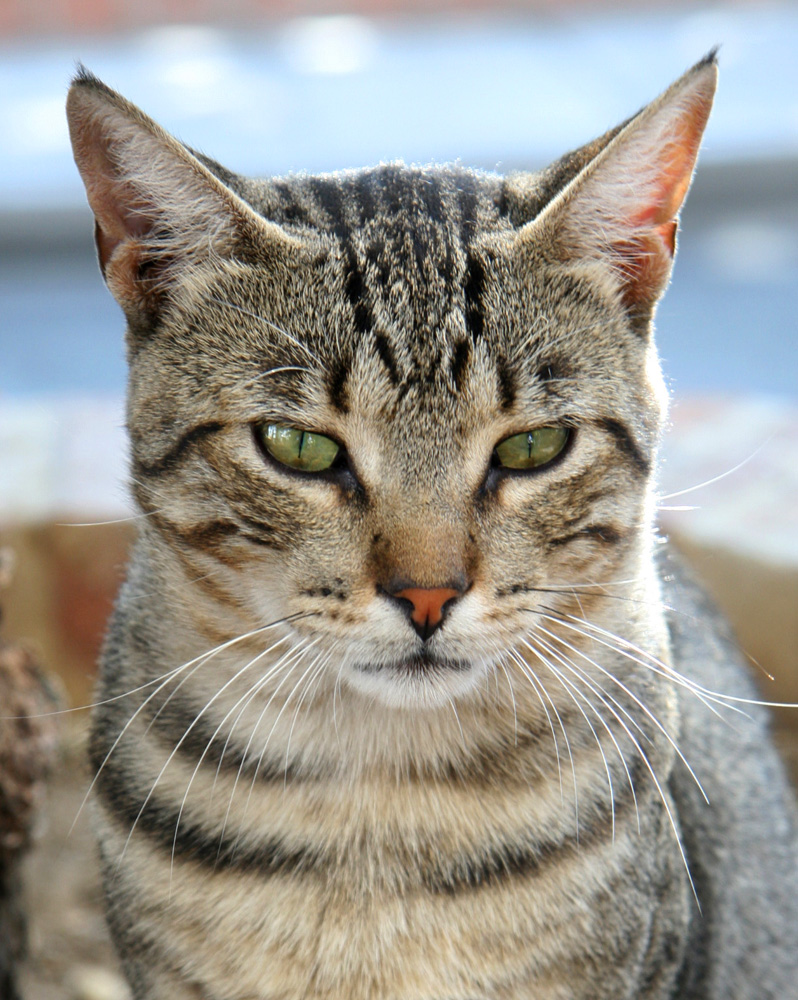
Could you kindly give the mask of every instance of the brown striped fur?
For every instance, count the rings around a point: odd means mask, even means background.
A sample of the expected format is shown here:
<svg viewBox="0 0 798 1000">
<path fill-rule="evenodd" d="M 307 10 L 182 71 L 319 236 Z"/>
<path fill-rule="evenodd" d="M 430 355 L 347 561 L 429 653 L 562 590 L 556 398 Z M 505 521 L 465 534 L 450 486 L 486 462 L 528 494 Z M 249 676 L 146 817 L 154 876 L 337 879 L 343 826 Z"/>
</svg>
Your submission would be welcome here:
<svg viewBox="0 0 798 1000">
<path fill-rule="evenodd" d="M 746 1000 L 788 996 L 796 974 L 796 853 L 793 808 L 758 715 L 741 738 L 707 711 L 707 688 L 719 689 L 721 706 L 750 695 L 733 646 L 690 616 L 711 616 L 654 542 L 652 477 L 666 402 L 650 324 L 671 268 L 676 224 L 714 92 L 715 58 L 710 55 L 634 118 L 541 173 L 503 177 L 452 167 L 382 166 L 332 175 L 248 181 L 193 153 L 85 71 L 70 90 L 68 112 L 75 153 L 96 219 L 102 274 L 127 315 L 133 492 L 144 518 L 107 641 L 92 740 L 99 836 L 110 924 L 136 1000 Z M 345 460 L 318 474 L 295 472 L 270 458 L 254 431 L 266 421 L 316 431 L 342 442 Z M 549 465 L 527 473 L 502 468 L 493 449 L 506 437 L 542 426 L 570 427 L 568 446 Z M 399 594 L 444 587 L 457 595 L 432 635 L 418 633 Z M 688 763 L 701 775 L 716 811 L 706 811 Z"/>
</svg>

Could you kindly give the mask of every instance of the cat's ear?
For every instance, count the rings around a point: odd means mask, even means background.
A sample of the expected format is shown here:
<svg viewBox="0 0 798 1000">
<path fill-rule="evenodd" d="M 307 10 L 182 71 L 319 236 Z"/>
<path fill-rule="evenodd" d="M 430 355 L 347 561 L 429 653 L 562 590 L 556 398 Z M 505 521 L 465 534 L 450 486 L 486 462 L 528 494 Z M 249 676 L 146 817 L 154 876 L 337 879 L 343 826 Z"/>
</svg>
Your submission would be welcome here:
<svg viewBox="0 0 798 1000">
<path fill-rule="evenodd" d="M 95 236 L 100 266 L 110 289 L 128 315 L 153 314 L 166 290 L 186 269 L 211 257 L 245 256 L 256 247 L 262 253 L 284 253 L 293 242 L 279 227 L 261 218 L 186 148 L 135 107 L 82 68 L 71 85 L 67 101 L 67 114 L 74 155 L 95 217 Z"/>
<path fill-rule="evenodd" d="M 646 320 L 668 281 L 675 249 L 678 215 L 690 184 L 701 139 L 711 109 L 717 74 L 714 50 L 619 130 L 609 134 L 592 157 L 532 221 L 519 230 L 519 245 L 522 249 L 553 254 L 556 259 L 571 262 L 592 260 L 605 263 L 632 318 Z"/>
</svg>

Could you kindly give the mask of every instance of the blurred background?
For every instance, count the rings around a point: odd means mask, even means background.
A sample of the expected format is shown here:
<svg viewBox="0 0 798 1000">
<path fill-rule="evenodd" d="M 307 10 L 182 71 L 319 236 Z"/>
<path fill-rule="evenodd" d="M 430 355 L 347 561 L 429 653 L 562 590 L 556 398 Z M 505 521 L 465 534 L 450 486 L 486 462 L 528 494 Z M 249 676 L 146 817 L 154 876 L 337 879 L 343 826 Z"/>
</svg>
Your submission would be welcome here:
<svg viewBox="0 0 798 1000">
<path fill-rule="evenodd" d="M 11 585 L 0 593 L 5 639 L 22 640 L 60 679 L 65 703 L 86 704 L 106 619 L 132 534 L 125 488 L 123 320 L 96 268 L 90 216 L 69 147 L 63 108 L 68 82 L 79 60 L 188 144 L 242 173 L 332 170 L 399 158 L 412 163 L 455 160 L 491 170 L 536 169 L 630 116 L 715 45 L 720 45 L 721 84 L 683 221 L 673 283 L 658 312 L 659 347 L 674 402 L 661 475 L 663 526 L 699 568 L 751 654 L 769 699 L 798 701 L 798 354 L 796 343 L 798 257 L 798 7 L 791 3 L 601 2 L 597 0 L 475 0 L 308 2 L 262 0 L 0 0 L 0 543 L 16 557 Z M 26 995 L 36 1000 L 125 998 L 104 942 L 94 883 L 85 879 L 80 831 L 64 842 L 62 823 L 84 778 L 65 778 L 53 794 L 55 820 L 33 867 L 30 890 L 38 905 Z M 84 714 L 78 713 L 62 760 L 75 772 Z M 796 712 L 781 719 L 789 754 Z"/>
<path fill-rule="evenodd" d="M 546 0 L 537 4 L 456 2 L 406 4 L 361 0 L 333 14 L 334 4 L 283 4 L 258 0 L 179 0 L 134 4 L 115 0 L 4 0 L 0 9 L 0 293 L 2 300 L 0 394 L 13 397 L 55 393 L 120 395 L 124 382 L 120 313 L 97 279 L 83 191 L 71 158 L 63 110 L 64 90 L 78 60 L 188 143 L 242 173 L 335 170 L 399 157 L 411 163 L 454 160 L 498 171 L 537 168 L 623 119 L 653 97 L 714 45 L 720 44 L 721 86 L 688 208 L 674 285 L 659 314 L 659 334 L 666 370 L 678 392 L 712 391 L 796 393 L 798 358 L 791 335 L 798 254 L 798 6 L 754 2 L 700 7 L 690 4 L 613 6 Z"/>
</svg>

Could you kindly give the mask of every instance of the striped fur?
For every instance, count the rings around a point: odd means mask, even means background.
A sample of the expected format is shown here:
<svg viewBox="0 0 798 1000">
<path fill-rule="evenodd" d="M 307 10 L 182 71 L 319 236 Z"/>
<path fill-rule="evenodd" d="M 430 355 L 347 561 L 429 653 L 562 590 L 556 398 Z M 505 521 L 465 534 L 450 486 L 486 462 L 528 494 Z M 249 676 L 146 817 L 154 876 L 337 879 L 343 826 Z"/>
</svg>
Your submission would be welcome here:
<svg viewBox="0 0 798 1000">
<path fill-rule="evenodd" d="M 347 173 L 251 181 L 195 155 L 88 73 L 77 77 L 67 105 L 76 158 L 95 214 L 102 272 L 127 315 L 132 486 L 142 525 L 108 635 L 91 747 L 110 926 L 137 1000 L 641 1000 L 782 997 L 795 972 L 794 836 L 790 803 L 758 720 L 749 739 L 735 743 L 704 709 L 708 685 L 726 687 L 719 701 L 748 693 L 732 648 L 688 633 L 663 611 L 663 585 L 687 615 L 701 598 L 673 581 L 652 537 L 652 476 L 665 403 L 650 323 L 671 266 L 676 222 L 711 102 L 715 71 L 709 56 L 638 116 L 539 174 L 503 178 L 459 168 L 386 165 Z M 280 466 L 258 442 L 257 426 L 270 422 L 316 431 L 343 443 L 345 459 L 313 476 Z M 569 444 L 552 463 L 527 473 L 502 468 L 493 449 L 511 435 L 547 425 L 570 428 Z M 411 588 L 454 588 L 441 626 L 423 640 L 395 595 Z M 730 810 L 739 854 L 718 859 L 718 835 L 697 804 L 693 765 Z M 721 893 L 755 854 L 761 878 Z M 742 821 L 742 789 L 760 803 L 761 824 Z M 728 762 L 740 779 L 735 791 L 721 777 Z M 711 679 L 715 664 L 729 662 L 729 679 Z M 767 962 L 744 951 L 755 938 Z"/>
</svg>

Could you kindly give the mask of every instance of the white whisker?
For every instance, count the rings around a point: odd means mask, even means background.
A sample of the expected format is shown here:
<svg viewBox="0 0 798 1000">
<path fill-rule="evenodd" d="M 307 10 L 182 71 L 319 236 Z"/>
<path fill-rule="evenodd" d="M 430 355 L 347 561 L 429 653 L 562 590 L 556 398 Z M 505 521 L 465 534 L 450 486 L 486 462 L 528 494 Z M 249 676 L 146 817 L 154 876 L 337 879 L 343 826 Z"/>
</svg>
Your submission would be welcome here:
<svg viewBox="0 0 798 1000">
<path fill-rule="evenodd" d="M 150 694 L 137 708 L 127 721 L 107 752 L 95 774 L 83 798 L 70 828 L 69 835 L 73 830 L 105 766 L 128 730 L 138 716 L 169 682 L 191 666 L 191 673 L 220 653 L 238 643 L 286 622 L 304 616 L 291 616 L 287 618 L 282 618 L 227 641 L 201 654 L 169 672 L 126 693 L 97 703 L 96 707 L 112 703 L 155 684 L 155 688 Z"/>
<path fill-rule="evenodd" d="M 612 673 L 582 650 L 553 633 L 541 625 L 536 627 L 556 642 L 563 645 L 572 652 L 584 659 L 620 688 L 623 692 L 631 698 L 662 734 L 687 769 L 705 801 L 709 804 L 709 799 L 697 775 L 674 739 L 657 717 L 642 700 Z M 550 619 L 552 616 L 543 616 Z"/>
<path fill-rule="evenodd" d="M 545 687 L 537 676 L 533 668 L 515 649 L 508 651 L 511 657 L 530 683 L 544 710 L 552 735 L 558 771 L 561 799 L 564 803 L 564 786 L 560 753 L 557 739 L 551 717 L 545 703 L 544 696 L 548 701 L 557 720 L 562 733 L 571 766 L 574 792 L 575 824 L 578 838 L 579 827 L 578 808 L 578 786 L 574 758 L 568 735 L 558 709 Z"/>
<path fill-rule="evenodd" d="M 638 833 L 641 829 L 641 824 L 637 797 L 633 779 L 624 755 L 611 728 L 601 714 L 590 701 L 586 699 L 607 733 L 614 746 L 625 772 L 633 800 L 636 814 Z M 551 655 L 555 657 L 566 669 L 576 669 L 584 684 L 587 680 L 569 659 L 563 656 L 555 647 L 541 639 L 539 635 L 529 636 Z M 615 712 L 606 703 L 603 697 L 590 687 L 588 682 L 589 688 L 610 711 L 615 716 Z M 551 663 L 546 658 L 541 656 L 540 650 L 532 649 L 551 669 Z M 614 805 L 613 807 L 613 836 L 614 834 Z M 606 692 L 599 684 L 600 691 Z M 533 649 L 527 642 L 528 648 Z"/>
<path fill-rule="evenodd" d="M 744 459 L 732 468 L 710 479 L 688 488 L 660 496 L 659 500 L 669 500 L 702 489 L 722 480 L 732 475 L 744 467 L 751 461 L 765 448 L 769 445 L 774 436 L 773 433 L 764 441 L 750 454 Z"/>
<path fill-rule="evenodd" d="M 285 683 L 291 676 L 296 667 L 310 650 L 317 645 L 320 639 L 307 640 L 303 638 L 296 648 L 287 654 L 282 665 L 282 669 L 287 669 L 286 675 L 282 678 L 262 709 L 252 729 L 244 750 L 228 801 L 228 805 L 222 825 L 219 839 L 220 851 L 223 844 L 229 818 L 238 785 L 246 766 L 251 747 L 258 729 L 265 715 Z M 248 803 L 262 763 L 266 748 L 264 747 L 255 764 L 247 802 Z M 235 839 L 231 854 L 235 853 L 236 847 L 243 828 L 243 816 Z M 275 726 L 285 708 L 287 702 L 284 702 L 275 721 Z"/>
<path fill-rule="evenodd" d="M 616 715 L 617 719 L 627 736 L 632 742 L 651 777 L 669 820 L 692 892 L 700 912 L 700 903 L 694 881 L 691 874 L 685 850 L 677 824 L 661 783 L 647 755 L 634 735 L 620 717 Z"/>
<path fill-rule="evenodd" d="M 143 802 L 131 827 L 121 853 L 119 861 L 123 859 L 137 825 L 167 768 L 183 744 L 210 706 L 257 660 L 257 656 L 233 675 L 217 690 L 191 722 L 168 756 L 166 761 L 160 770 Z"/>
<path fill-rule="evenodd" d="M 524 645 L 537 655 L 540 660 L 552 673 L 575 704 L 593 736 L 601 756 L 607 779 L 611 808 L 612 840 L 615 841 L 615 802 L 614 789 L 611 772 L 602 743 L 593 725 L 578 699 L 582 698 L 604 725 L 608 729 L 601 716 L 589 700 L 538 650 L 536 650 L 525 641 Z"/>
</svg>

